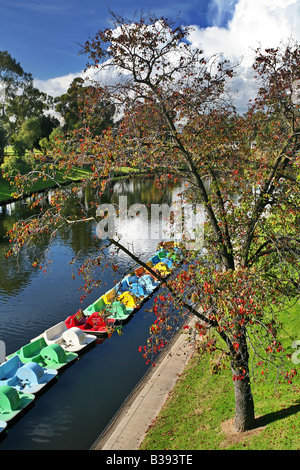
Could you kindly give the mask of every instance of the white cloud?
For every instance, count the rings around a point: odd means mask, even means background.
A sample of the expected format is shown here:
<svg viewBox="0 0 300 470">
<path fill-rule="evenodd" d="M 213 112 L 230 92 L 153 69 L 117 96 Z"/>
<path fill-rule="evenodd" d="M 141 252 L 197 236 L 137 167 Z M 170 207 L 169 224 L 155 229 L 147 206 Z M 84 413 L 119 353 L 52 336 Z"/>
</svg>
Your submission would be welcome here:
<svg viewBox="0 0 300 470">
<path fill-rule="evenodd" d="M 254 93 L 255 87 L 252 76 L 249 70 L 254 58 L 254 50 L 260 46 L 264 48 L 269 47 L 276 47 L 281 41 L 287 42 L 291 37 L 300 42 L 300 0 L 240 0 L 236 2 L 232 0 L 211 0 L 210 7 L 211 22 L 214 26 L 203 28 L 195 26 L 189 38 L 192 44 L 203 49 L 205 55 L 209 56 L 221 52 L 225 57 L 234 61 L 242 61 L 240 71 L 243 75 L 234 81 L 234 89 L 239 91 L 237 107 L 244 110 L 249 97 Z M 73 74 L 48 80 L 36 80 L 34 85 L 52 96 L 58 96 L 65 93 L 72 80 L 77 76 L 84 76 L 83 72 L 79 72 L 77 75 Z M 232 17 L 226 28 L 220 26 L 229 12 L 233 12 Z M 110 75 L 107 79 L 111 81 L 114 78 Z"/>
<path fill-rule="evenodd" d="M 237 58 L 244 56 L 248 66 L 253 56 L 253 50 L 261 44 L 264 47 L 276 47 L 281 40 L 286 40 L 292 36 L 295 40 L 300 40 L 300 4 L 299 0 L 239 0 L 236 4 L 232 18 L 228 25 L 227 29 L 214 26 L 203 29 L 195 26 L 195 31 L 191 34 L 190 38 L 193 44 L 202 47 L 207 55 L 218 52 L 224 52 L 226 57 Z M 214 0 L 218 4 L 220 1 Z"/>
<path fill-rule="evenodd" d="M 291 38 L 300 42 L 300 0 L 239 0 L 236 4 L 232 18 L 226 29 L 218 26 L 214 26 L 203 29 L 195 26 L 189 38 L 192 44 L 204 50 L 204 54 L 209 56 L 221 52 L 227 58 L 233 61 L 238 61 L 242 60 L 240 70 L 241 77 L 234 81 L 234 89 L 240 91 L 237 100 L 237 108 L 245 112 L 247 102 L 256 90 L 252 75 L 249 69 L 253 63 L 254 55 L 254 50 L 259 48 L 277 47 L 281 42 L 286 43 Z M 216 24 L 221 21 L 222 12 L 220 0 L 213 0 L 214 4 L 221 7 L 216 10 Z M 232 2 L 227 0 L 227 6 Z"/>
<path fill-rule="evenodd" d="M 61 95 L 65 93 L 69 87 L 72 81 L 77 77 L 82 77 L 84 73 L 80 72 L 77 74 L 69 74 L 64 76 L 53 78 L 46 80 L 34 79 L 34 86 L 51 96 L 56 97 Z"/>
</svg>

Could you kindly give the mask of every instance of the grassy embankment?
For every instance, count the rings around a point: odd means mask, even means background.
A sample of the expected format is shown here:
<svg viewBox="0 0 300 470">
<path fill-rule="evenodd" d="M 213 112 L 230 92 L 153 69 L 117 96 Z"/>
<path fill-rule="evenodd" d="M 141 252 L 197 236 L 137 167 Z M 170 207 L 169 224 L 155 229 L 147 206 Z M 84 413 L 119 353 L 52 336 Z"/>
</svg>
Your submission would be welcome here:
<svg viewBox="0 0 300 470">
<path fill-rule="evenodd" d="M 229 369 L 223 371 L 218 375 L 211 375 L 209 356 L 201 359 L 193 357 L 188 366 L 176 384 L 166 403 L 155 422 L 151 426 L 141 446 L 141 450 L 299 450 L 300 398 L 300 364 L 290 363 L 290 369 L 295 368 L 298 373 L 291 385 L 281 380 L 269 371 L 265 370 L 263 375 L 252 381 L 252 391 L 254 398 L 257 421 L 257 429 L 243 433 L 233 433 L 232 420 L 234 413 L 234 399 L 233 384 Z M 291 347 L 294 340 L 300 340 L 300 304 L 299 302 L 287 311 L 281 312 L 281 317 L 285 331 L 284 346 L 292 355 L 296 350 Z"/>
<path fill-rule="evenodd" d="M 56 176 L 58 184 L 68 184 L 68 183 L 81 181 L 85 178 L 91 175 L 92 171 L 88 167 L 83 167 L 74 169 L 67 177 L 64 174 L 63 170 L 57 171 Z M 0 171 L 0 203 L 13 200 L 12 195 L 14 191 L 13 187 L 7 180 L 3 178 Z M 31 194 L 45 190 L 52 187 L 54 187 L 57 185 L 51 180 L 45 180 L 45 181 L 41 179 L 31 188 Z M 138 172 L 138 170 L 136 169 L 121 167 L 116 174 L 115 179 L 125 176 L 130 172 Z M 11 153 L 11 150 L 8 151 Z"/>
<path fill-rule="evenodd" d="M 59 184 L 65 184 L 69 182 L 76 181 L 80 181 L 91 173 L 86 169 L 77 169 L 70 175 L 66 179 L 61 171 L 61 173 L 57 172 L 57 179 Z M 8 181 L 4 179 L 0 175 L 0 202 L 8 201 L 12 199 L 12 193 L 14 192 L 13 188 Z M 46 181 L 41 180 L 35 184 L 32 188 L 31 192 L 34 193 L 48 189 L 55 186 L 54 182 L 50 180 L 44 180 Z"/>
</svg>

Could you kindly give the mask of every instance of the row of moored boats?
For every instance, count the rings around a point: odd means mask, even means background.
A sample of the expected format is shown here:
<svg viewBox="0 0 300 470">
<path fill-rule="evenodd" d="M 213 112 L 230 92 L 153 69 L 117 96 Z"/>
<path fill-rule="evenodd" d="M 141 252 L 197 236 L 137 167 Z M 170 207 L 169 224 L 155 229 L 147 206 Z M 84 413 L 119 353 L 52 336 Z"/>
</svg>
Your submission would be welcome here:
<svg viewBox="0 0 300 470">
<path fill-rule="evenodd" d="M 143 302 L 149 298 L 160 285 L 158 279 L 143 266 L 139 266 L 122 279 L 116 286 L 98 299 L 84 310 L 80 310 L 59 323 L 48 329 L 15 352 L 7 356 L 5 361 L 0 366 L 0 433 L 6 429 L 9 423 L 32 404 L 36 396 L 56 379 L 61 369 L 73 363 L 86 348 L 96 344 L 97 337 L 104 338 L 111 335 L 115 327 L 126 323 Z M 159 274 L 161 278 L 166 278 L 173 270 L 179 261 L 180 257 L 180 248 L 173 245 L 170 251 L 171 244 L 164 244 L 146 264 L 152 270 Z"/>
</svg>

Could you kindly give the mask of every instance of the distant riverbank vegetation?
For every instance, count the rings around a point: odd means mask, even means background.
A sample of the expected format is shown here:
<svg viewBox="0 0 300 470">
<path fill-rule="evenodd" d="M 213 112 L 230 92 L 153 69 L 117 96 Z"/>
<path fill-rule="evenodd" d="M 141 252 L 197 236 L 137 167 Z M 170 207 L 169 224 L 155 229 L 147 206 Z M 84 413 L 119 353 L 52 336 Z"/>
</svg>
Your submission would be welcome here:
<svg viewBox="0 0 300 470">
<path fill-rule="evenodd" d="M 12 57 L 8 51 L 0 51 L 0 202 L 11 200 L 14 196 L 14 190 L 10 184 L 19 176 L 28 173 L 47 161 L 49 150 L 58 138 L 81 127 L 84 119 L 85 95 L 91 91 L 89 87 L 84 85 L 84 81 L 78 77 L 74 79 L 66 93 L 58 97 L 54 98 L 34 88 L 32 75 L 24 71 L 21 65 Z M 76 181 L 80 180 L 90 173 L 91 167 L 90 162 L 83 159 L 80 166 L 70 170 L 67 176 L 58 167 L 54 183 L 45 173 L 37 174 L 37 180 L 30 190 L 30 193 L 71 181 Z M 114 106 L 106 100 L 99 100 L 94 108 L 91 133 L 98 136 L 105 129 L 113 124 L 112 118 L 114 113 Z"/>
</svg>

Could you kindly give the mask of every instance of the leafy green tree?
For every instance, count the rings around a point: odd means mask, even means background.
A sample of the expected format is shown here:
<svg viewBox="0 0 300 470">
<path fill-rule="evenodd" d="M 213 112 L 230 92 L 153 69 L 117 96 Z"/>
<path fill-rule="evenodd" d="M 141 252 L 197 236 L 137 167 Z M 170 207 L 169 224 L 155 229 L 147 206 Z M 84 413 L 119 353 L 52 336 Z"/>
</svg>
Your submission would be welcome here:
<svg viewBox="0 0 300 470">
<path fill-rule="evenodd" d="M 71 130 L 75 128 L 80 125 L 80 111 L 81 105 L 86 88 L 84 85 L 84 81 L 81 77 L 76 77 L 73 81 L 68 89 L 66 93 L 54 99 L 55 107 L 56 111 L 60 113 L 64 120 L 64 128 Z"/>
<path fill-rule="evenodd" d="M 0 89 L 1 93 L 0 100 L 0 123 L 7 128 L 7 141 L 16 132 L 20 129 L 22 123 L 27 119 L 33 117 L 38 117 L 42 115 L 44 110 L 49 109 L 52 103 L 52 98 L 48 96 L 33 86 L 33 78 L 30 73 L 26 73 L 18 62 L 6 51 L 0 51 Z"/>
<path fill-rule="evenodd" d="M 1 85 L 2 93 L 5 99 L 2 100 L 1 107 L 1 119 L 4 119 L 6 116 L 6 107 L 8 102 L 15 97 L 19 89 L 26 86 L 32 82 L 32 78 L 31 74 L 25 73 L 23 69 L 19 63 L 6 51 L 0 51 L 0 81 Z"/>
<path fill-rule="evenodd" d="M 23 88 L 22 93 L 14 96 L 12 99 L 7 102 L 6 113 L 10 120 L 10 124 L 11 132 L 18 132 L 21 126 L 27 119 L 35 117 L 39 118 L 43 116 L 43 112 L 49 109 L 49 101 L 47 95 L 36 88 L 35 89 L 31 83 Z"/>
<path fill-rule="evenodd" d="M 96 135 L 100 134 L 105 129 L 113 124 L 114 107 L 108 99 L 105 99 L 103 93 L 99 94 L 98 88 L 90 85 L 86 85 L 84 80 L 80 77 L 76 77 L 72 82 L 66 93 L 54 99 L 55 104 L 55 108 L 62 116 L 64 120 L 64 129 L 65 131 L 77 129 L 81 127 L 86 117 L 85 112 L 86 108 L 90 109 L 93 108 L 93 114 L 89 116 L 89 122 L 90 130 Z"/>
<path fill-rule="evenodd" d="M 9 179 L 17 175 L 23 175 L 27 173 L 32 170 L 36 162 L 33 153 L 25 153 L 21 156 L 15 153 L 4 157 L 4 161 L 1 165 L 1 170 Z M 23 149 L 19 150 L 22 151 Z"/>
<path fill-rule="evenodd" d="M 23 156 L 26 150 L 40 149 L 40 139 L 48 139 L 53 129 L 59 125 L 59 121 L 57 119 L 50 116 L 41 115 L 40 117 L 32 117 L 28 119 L 23 122 L 20 129 L 18 133 L 13 136 L 12 140 L 12 144 L 17 155 L 19 156 Z"/>
</svg>

